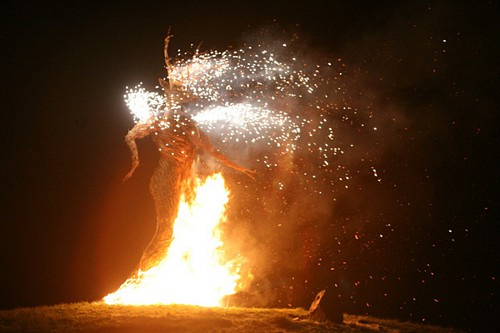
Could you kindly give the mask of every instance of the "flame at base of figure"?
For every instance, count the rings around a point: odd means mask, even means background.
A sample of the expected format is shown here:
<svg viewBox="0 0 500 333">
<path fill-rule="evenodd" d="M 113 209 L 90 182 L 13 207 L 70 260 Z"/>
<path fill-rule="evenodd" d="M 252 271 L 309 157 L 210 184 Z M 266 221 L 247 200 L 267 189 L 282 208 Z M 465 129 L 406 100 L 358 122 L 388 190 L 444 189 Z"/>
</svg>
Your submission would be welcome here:
<svg viewBox="0 0 500 333">
<path fill-rule="evenodd" d="M 140 271 L 125 282 L 117 291 L 106 296 L 103 300 L 108 304 L 144 305 L 149 304 L 187 304 L 205 306 L 222 306 L 223 298 L 236 292 L 239 278 L 239 264 L 225 260 L 222 245 L 220 226 L 226 219 L 225 211 L 229 194 L 221 174 L 217 173 L 203 181 L 196 178 L 193 200 L 188 200 L 182 195 L 177 216 L 173 228 L 173 239 L 165 256 L 157 265 L 145 271 Z"/>
</svg>

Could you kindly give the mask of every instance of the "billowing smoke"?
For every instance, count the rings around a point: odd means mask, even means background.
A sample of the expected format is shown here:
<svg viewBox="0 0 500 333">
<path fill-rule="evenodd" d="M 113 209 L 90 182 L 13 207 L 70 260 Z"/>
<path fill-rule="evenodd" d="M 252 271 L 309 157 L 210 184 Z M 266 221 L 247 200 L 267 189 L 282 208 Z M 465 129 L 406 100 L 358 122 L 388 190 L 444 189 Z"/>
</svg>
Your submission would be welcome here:
<svg viewBox="0 0 500 333">
<path fill-rule="evenodd" d="M 218 148 L 235 161 L 258 172 L 254 181 L 233 173 L 229 175 L 232 195 L 226 243 L 239 255 L 247 259 L 246 268 L 254 278 L 241 294 L 232 297 L 233 304 L 259 306 L 306 306 L 319 288 L 335 285 L 335 281 L 343 278 L 341 271 L 346 264 L 343 258 L 345 251 L 344 236 L 365 223 L 338 221 L 338 207 L 347 209 L 349 200 L 356 200 L 355 193 L 362 183 L 372 183 L 375 187 L 382 181 L 377 161 L 386 149 L 381 144 L 389 125 L 398 128 L 398 124 L 390 124 L 387 114 L 377 114 L 375 96 L 360 89 L 359 74 L 350 68 L 343 59 L 315 52 L 297 35 L 291 36 L 268 31 L 250 36 L 239 50 L 220 54 L 234 54 L 227 64 L 227 73 L 210 76 L 210 88 L 219 87 L 216 94 L 220 99 L 190 105 L 190 110 Z M 339 287 L 337 295 L 343 294 Z"/>
</svg>

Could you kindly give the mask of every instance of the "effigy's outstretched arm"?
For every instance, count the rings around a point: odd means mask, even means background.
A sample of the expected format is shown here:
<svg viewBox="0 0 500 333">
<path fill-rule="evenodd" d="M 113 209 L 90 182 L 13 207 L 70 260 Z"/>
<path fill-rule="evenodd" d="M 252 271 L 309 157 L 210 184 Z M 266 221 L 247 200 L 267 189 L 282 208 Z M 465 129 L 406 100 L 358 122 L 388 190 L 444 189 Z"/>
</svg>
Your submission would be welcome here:
<svg viewBox="0 0 500 333">
<path fill-rule="evenodd" d="M 243 167 L 235 163 L 228 158 L 226 156 L 215 149 L 211 150 L 213 151 L 209 151 L 209 153 L 220 161 L 227 166 L 230 167 L 235 170 L 243 173 L 249 177 L 253 179 L 255 179 L 255 171 Z"/>
<path fill-rule="evenodd" d="M 232 161 L 227 157 L 216 149 L 211 143 L 208 137 L 204 133 L 200 131 L 199 136 L 200 134 L 200 141 L 202 149 L 206 151 L 221 162 L 227 166 L 239 172 L 241 172 L 253 179 L 255 179 L 255 171 L 245 168 L 239 165 Z"/>
<path fill-rule="evenodd" d="M 128 173 L 123 179 L 123 182 L 127 181 L 133 174 L 135 170 L 139 165 L 139 157 L 138 150 L 136 142 L 136 139 L 140 139 L 145 137 L 150 134 L 151 130 L 149 125 L 142 123 L 138 123 L 126 134 L 125 140 L 130 149 L 132 157 L 132 165 L 131 169 Z"/>
</svg>

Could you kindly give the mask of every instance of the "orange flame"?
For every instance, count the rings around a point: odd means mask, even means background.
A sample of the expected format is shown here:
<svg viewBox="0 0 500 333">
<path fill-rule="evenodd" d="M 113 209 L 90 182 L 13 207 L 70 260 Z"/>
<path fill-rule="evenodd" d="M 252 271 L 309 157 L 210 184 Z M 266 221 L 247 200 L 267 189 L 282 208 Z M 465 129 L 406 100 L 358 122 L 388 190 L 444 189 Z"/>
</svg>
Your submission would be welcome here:
<svg viewBox="0 0 500 333">
<path fill-rule="evenodd" d="M 140 271 L 137 276 L 129 279 L 115 292 L 108 295 L 102 299 L 108 304 L 124 304 L 133 305 L 156 304 L 188 304 L 206 306 L 222 306 L 224 297 L 235 293 L 240 277 L 238 264 L 224 260 L 221 237 L 219 226 L 226 220 L 225 210 L 228 200 L 229 192 L 226 187 L 222 175 L 218 173 L 209 177 L 204 181 L 196 180 L 194 200 L 189 203 L 182 196 L 173 232 L 174 237 L 167 254 L 159 264 L 144 272 Z"/>
</svg>

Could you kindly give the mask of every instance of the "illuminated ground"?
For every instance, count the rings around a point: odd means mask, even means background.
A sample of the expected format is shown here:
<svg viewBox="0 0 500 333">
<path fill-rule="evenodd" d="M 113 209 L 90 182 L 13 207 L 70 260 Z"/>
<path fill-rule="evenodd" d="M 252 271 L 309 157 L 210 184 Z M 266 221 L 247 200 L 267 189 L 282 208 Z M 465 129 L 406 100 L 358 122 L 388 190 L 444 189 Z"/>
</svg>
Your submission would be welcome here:
<svg viewBox="0 0 500 333">
<path fill-rule="evenodd" d="M 320 323 L 305 319 L 307 312 L 302 309 L 259 309 L 237 308 L 208 308 L 176 305 L 168 306 L 110 306 L 103 303 L 76 303 L 32 308 L 28 308 L 0 311 L 0 332 L 85 332 L 102 333 L 107 332 L 118 333 L 145 332 L 149 333 L 158 332 L 288 332 L 347 332 L 351 333 L 360 332 L 422 332 L 437 333 L 442 332 L 459 333 L 459 330 L 438 327 L 363 316 L 344 315 L 344 325 L 336 325 L 328 323 Z"/>
</svg>

